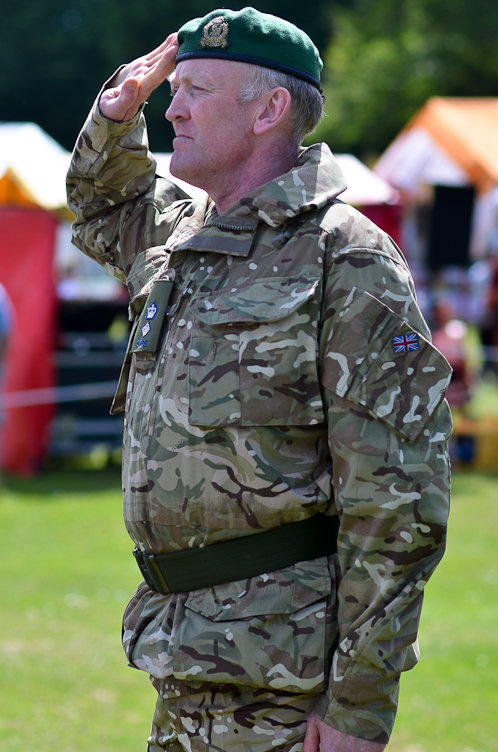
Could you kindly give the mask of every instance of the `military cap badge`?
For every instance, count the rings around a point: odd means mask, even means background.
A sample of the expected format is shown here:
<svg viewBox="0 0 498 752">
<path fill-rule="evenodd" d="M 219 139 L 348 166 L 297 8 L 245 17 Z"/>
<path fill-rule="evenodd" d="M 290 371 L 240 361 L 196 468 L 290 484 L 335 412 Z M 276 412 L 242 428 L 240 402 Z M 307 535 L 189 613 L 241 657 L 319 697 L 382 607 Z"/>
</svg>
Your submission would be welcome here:
<svg viewBox="0 0 498 752">
<path fill-rule="evenodd" d="M 228 46 L 228 39 L 229 26 L 224 16 L 218 16 L 205 25 L 203 29 L 203 34 L 200 43 L 201 47 L 219 48 L 223 49 Z"/>
</svg>

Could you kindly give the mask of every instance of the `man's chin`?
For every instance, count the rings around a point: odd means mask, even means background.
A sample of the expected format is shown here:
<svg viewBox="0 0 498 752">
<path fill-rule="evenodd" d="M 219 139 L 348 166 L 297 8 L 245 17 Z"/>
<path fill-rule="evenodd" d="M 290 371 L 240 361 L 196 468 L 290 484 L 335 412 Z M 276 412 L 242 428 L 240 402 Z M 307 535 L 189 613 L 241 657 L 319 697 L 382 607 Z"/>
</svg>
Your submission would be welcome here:
<svg viewBox="0 0 498 752">
<path fill-rule="evenodd" d="M 181 157 L 173 152 L 169 167 L 170 172 L 173 177 L 177 178 L 197 187 L 202 188 L 202 186 L 198 184 L 197 180 L 198 176 L 198 170 L 196 170 L 194 166 L 186 164 L 181 158 Z"/>
</svg>

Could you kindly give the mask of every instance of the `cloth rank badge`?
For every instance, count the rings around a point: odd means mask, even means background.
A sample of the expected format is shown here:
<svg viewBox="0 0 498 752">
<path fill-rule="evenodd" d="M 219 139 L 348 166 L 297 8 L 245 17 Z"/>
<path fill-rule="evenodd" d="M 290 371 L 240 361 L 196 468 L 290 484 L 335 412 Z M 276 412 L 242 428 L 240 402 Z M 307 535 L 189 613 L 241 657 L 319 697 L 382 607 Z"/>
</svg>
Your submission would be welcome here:
<svg viewBox="0 0 498 752">
<path fill-rule="evenodd" d="M 392 341 L 395 354 L 403 353 L 407 353 L 411 351 L 419 350 L 418 334 L 414 333 L 404 335 L 392 337 Z"/>
<path fill-rule="evenodd" d="M 147 299 L 136 329 L 135 337 L 130 350 L 132 352 L 146 352 L 152 354 L 156 353 L 162 328 L 174 283 L 174 282 L 168 279 L 160 279 L 155 281 Z"/>
</svg>

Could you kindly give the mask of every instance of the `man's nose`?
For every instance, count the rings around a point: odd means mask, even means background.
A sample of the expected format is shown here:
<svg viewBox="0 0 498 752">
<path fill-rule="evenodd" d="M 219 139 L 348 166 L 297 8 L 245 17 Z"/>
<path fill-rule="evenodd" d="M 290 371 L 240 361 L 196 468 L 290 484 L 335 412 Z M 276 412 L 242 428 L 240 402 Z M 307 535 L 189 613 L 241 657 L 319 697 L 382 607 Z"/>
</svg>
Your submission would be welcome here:
<svg viewBox="0 0 498 752">
<path fill-rule="evenodd" d="M 178 92 L 174 96 L 168 108 L 165 113 L 165 118 L 171 122 L 174 122 L 187 117 L 186 108 L 182 103 L 181 98 Z"/>
</svg>

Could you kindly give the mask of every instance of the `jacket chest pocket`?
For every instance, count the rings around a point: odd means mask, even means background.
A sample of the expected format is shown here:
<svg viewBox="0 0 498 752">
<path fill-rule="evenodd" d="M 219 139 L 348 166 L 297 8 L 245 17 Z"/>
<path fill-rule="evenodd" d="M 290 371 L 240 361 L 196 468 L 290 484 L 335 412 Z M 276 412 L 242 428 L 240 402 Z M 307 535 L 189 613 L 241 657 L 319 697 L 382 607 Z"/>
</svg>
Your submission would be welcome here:
<svg viewBox="0 0 498 752">
<path fill-rule="evenodd" d="M 245 287 L 199 297 L 194 302 L 193 313 L 202 326 L 193 337 L 189 359 L 189 421 L 191 425 L 206 426 L 241 425 L 311 425 L 324 421 L 323 407 L 317 373 L 317 331 L 319 308 L 317 289 L 320 279 L 302 280 L 262 280 Z"/>
</svg>

